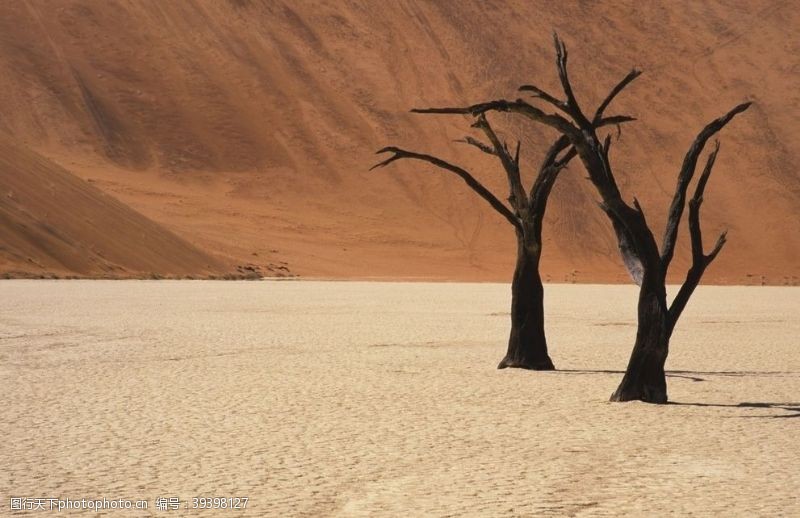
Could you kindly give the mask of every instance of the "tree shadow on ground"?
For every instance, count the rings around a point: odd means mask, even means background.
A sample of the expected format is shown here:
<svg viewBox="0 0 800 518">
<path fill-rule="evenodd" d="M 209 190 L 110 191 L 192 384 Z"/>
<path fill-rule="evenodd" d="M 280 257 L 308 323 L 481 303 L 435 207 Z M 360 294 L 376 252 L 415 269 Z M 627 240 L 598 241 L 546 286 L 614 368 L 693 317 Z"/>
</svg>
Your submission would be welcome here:
<svg viewBox="0 0 800 518">
<path fill-rule="evenodd" d="M 784 403 L 762 402 L 744 402 L 736 404 L 695 403 L 677 402 L 669 402 L 668 405 L 684 406 L 707 407 L 734 408 L 754 408 L 777 409 L 783 410 L 789 412 L 788 414 L 770 415 L 761 416 L 753 415 L 739 416 L 742 417 L 791 418 L 800 417 L 800 403 Z"/>
<path fill-rule="evenodd" d="M 707 381 L 702 376 L 749 377 L 791 377 L 800 376 L 800 372 L 782 371 L 697 371 L 675 370 L 668 370 L 665 375 L 668 377 L 688 379 L 697 382 Z M 622 375 L 626 371 L 618 370 L 599 370 L 577 369 L 556 369 L 555 373 L 582 374 L 618 374 Z"/>
<path fill-rule="evenodd" d="M 571 369 L 557 369 L 555 372 L 573 374 L 612 374 L 621 375 L 625 374 L 625 371 L 619 370 L 593 370 Z M 690 372 L 686 371 L 666 371 L 666 377 L 672 377 L 683 378 L 698 382 L 706 380 L 700 377 L 692 376 Z"/>
<path fill-rule="evenodd" d="M 706 407 L 733 408 L 747 409 L 751 408 L 780 409 L 790 413 L 775 415 L 748 415 L 739 417 L 786 418 L 800 417 L 800 402 L 795 403 L 777 402 L 743 402 L 735 404 L 693 403 L 669 401 L 667 405 Z M 795 377 L 800 376 L 800 372 L 788 371 L 697 371 L 675 370 L 666 372 L 667 377 L 687 379 L 696 382 L 707 381 L 702 376 L 711 377 L 715 376 L 734 377 Z M 623 375 L 626 371 L 618 370 L 563 369 L 550 372 L 570 374 L 608 374 Z"/>
</svg>

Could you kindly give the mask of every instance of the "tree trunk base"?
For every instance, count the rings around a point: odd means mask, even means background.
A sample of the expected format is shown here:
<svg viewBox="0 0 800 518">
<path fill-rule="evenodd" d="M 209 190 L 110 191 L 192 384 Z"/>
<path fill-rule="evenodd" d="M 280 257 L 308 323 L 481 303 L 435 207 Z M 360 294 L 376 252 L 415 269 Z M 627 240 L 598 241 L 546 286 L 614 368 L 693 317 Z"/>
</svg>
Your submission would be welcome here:
<svg viewBox="0 0 800 518">
<path fill-rule="evenodd" d="M 554 365 L 550 359 L 536 361 L 516 360 L 505 357 L 497 366 L 498 369 L 513 368 L 517 368 L 540 371 L 551 371 L 556 370 Z"/>
<path fill-rule="evenodd" d="M 642 402 L 657 404 L 666 404 L 668 400 L 666 389 L 665 387 L 648 386 L 628 387 L 619 386 L 610 399 L 611 402 L 644 401 Z"/>
</svg>

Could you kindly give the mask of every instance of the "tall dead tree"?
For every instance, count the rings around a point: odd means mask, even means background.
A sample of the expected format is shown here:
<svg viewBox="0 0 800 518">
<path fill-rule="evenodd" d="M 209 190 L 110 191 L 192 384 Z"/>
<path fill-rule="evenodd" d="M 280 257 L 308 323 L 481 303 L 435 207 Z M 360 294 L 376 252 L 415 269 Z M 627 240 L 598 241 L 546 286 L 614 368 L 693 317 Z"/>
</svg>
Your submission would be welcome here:
<svg viewBox="0 0 800 518">
<path fill-rule="evenodd" d="M 681 314 L 706 269 L 719 253 L 726 241 L 726 233 L 722 233 L 709 253 L 704 252 L 700 223 L 700 210 L 704 191 L 719 149 L 718 142 L 708 156 L 689 203 L 689 228 L 692 251 L 692 264 L 678 293 L 669 305 L 665 285 L 667 271 L 673 256 L 680 221 L 685 209 L 688 188 L 697 168 L 697 162 L 707 142 L 738 114 L 746 110 L 751 103 L 740 104 L 721 117 L 707 124 L 695 138 L 684 159 L 669 212 L 661 250 L 635 197 L 631 206 L 623 200 L 616 182 L 609 159 L 611 139 L 608 134 L 602 142 L 597 135 L 597 117 L 587 118 L 576 99 L 567 72 L 567 51 L 563 42 L 554 34 L 557 70 L 565 99 L 560 99 L 533 85 L 522 86 L 519 90 L 531 92 L 535 98 L 556 108 L 559 113 L 549 113 L 521 99 L 513 101 L 498 100 L 465 107 L 416 110 L 425 113 L 468 114 L 476 117 L 492 111 L 516 113 L 557 130 L 575 149 L 601 198 L 600 206 L 611 222 L 625 266 L 640 289 L 638 303 L 638 324 L 636 340 L 623 380 L 611 397 L 612 401 L 640 400 L 655 403 L 667 403 L 666 378 L 664 368 L 668 353 L 670 337 Z M 614 97 L 641 73 L 634 69 L 618 84 L 601 104 L 596 113 L 601 114 Z"/>
<path fill-rule="evenodd" d="M 460 177 L 464 182 L 512 225 L 517 236 L 517 260 L 512 282 L 511 327 L 506 357 L 497 365 L 500 369 L 510 367 L 538 370 L 553 370 L 554 366 L 548 352 L 544 326 L 543 287 L 539 269 L 539 265 L 542 249 L 542 223 L 551 190 L 560 172 L 576 155 L 575 149 L 566 136 L 559 137 L 550 147 L 538 171 L 535 181 L 528 192 L 523 185 L 520 172 L 520 142 L 517 141 L 513 154 L 506 142 L 499 137 L 487 117 L 485 111 L 475 112 L 472 127 L 482 131 L 489 143 L 469 136 L 460 141 L 471 145 L 483 152 L 496 157 L 504 169 L 508 182 L 510 193 L 508 198 L 509 206 L 502 202 L 465 169 L 434 156 L 406 150 L 396 147 L 386 147 L 379 150 L 378 154 L 390 153 L 389 157 L 371 168 L 383 167 L 397 160 L 410 159 L 426 162 Z M 603 117 L 604 106 L 591 124 L 593 128 L 622 123 L 633 119 L 625 116 Z"/>
</svg>

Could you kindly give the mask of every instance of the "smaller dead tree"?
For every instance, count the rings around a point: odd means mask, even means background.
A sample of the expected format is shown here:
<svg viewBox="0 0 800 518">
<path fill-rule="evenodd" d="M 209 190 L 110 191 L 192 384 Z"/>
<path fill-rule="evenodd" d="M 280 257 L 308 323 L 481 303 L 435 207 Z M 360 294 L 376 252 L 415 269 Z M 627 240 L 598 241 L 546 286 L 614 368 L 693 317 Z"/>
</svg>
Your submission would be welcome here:
<svg viewBox="0 0 800 518">
<path fill-rule="evenodd" d="M 667 302 L 665 283 L 668 269 L 673 256 L 680 221 L 685 209 L 688 188 L 697 168 L 697 162 L 707 142 L 737 115 L 747 109 L 751 103 L 739 104 L 724 115 L 705 126 L 695 138 L 684 159 L 669 212 L 663 241 L 660 251 L 640 203 L 634 198 L 631 206 L 623 201 L 609 159 L 611 139 L 609 134 L 601 141 L 597 134 L 596 118 L 587 118 L 576 99 L 568 76 L 566 45 L 554 34 L 557 69 L 565 99 L 559 99 L 534 86 L 524 86 L 519 90 L 532 92 L 535 98 L 556 108 L 558 113 L 548 113 L 521 99 L 514 101 L 500 100 L 457 108 L 432 108 L 423 111 L 431 113 L 469 114 L 477 117 L 491 111 L 516 113 L 557 130 L 568 139 L 580 158 L 602 200 L 600 206 L 611 222 L 625 266 L 639 287 L 637 336 L 623 380 L 611 397 L 612 401 L 640 400 L 655 403 L 667 403 L 665 368 L 671 335 L 680 316 L 706 269 L 717 256 L 726 242 L 726 233 L 722 233 L 709 253 L 704 252 L 700 224 L 700 209 L 704 192 L 719 149 L 718 143 L 709 155 L 689 203 L 689 228 L 692 250 L 692 264 L 684 282 L 671 304 Z M 602 112 L 609 101 L 641 73 L 634 69 L 612 90 L 612 94 L 600 105 L 598 112 Z"/>
<path fill-rule="evenodd" d="M 475 192 L 511 224 L 515 231 L 517 240 L 517 259 L 512 281 L 511 328 L 506 355 L 498 365 L 499 369 L 511 367 L 535 370 L 551 370 L 555 368 L 548 352 L 544 326 L 544 291 L 539 269 L 542 247 L 542 225 L 549 195 L 559 174 L 577 154 L 567 137 L 561 136 L 550 147 L 529 190 L 523 186 L 520 170 L 520 144 L 518 140 L 512 154 L 506 142 L 499 137 L 484 112 L 475 114 L 472 126 L 484 134 L 489 143 L 469 136 L 460 141 L 497 158 L 505 171 L 510 191 L 507 206 L 465 169 L 434 156 L 392 147 L 381 148 L 377 154 L 390 153 L 389 157 L 370 169 L 380 168 L 400 159 L 411 159 L 428 163 L 459 177 Z M 608 100 L 597 114 L 591 126 L 596 127 L 622 123 L 633 119 L 625 116 L 603 117 L 604 109 L 616 93 L 612 91 Z M 411 112 L 425 113 L 424 109 Z"/>
</svg>

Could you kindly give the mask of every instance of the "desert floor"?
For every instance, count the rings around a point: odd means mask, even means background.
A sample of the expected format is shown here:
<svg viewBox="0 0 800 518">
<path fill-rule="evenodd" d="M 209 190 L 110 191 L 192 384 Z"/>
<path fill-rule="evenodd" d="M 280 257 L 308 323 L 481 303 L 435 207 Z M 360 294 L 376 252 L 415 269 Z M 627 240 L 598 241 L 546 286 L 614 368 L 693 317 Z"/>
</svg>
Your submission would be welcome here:
<svg viewBox="0 0 800 518">
<path fill-rule="evenodd" d="M 800 290 L 793 288 L 700 287 L 673 337 L 668 380 L 671 406 L 605 402 L 620 379 L 634 336 L 636 290 L 629 286 L 547 285 L 549 343 L 559 372 L 541 373 L 494 369 L 504 352 L 508 321 L 508 285 L 332 282 L 88 281 L 4 281 L 0 283 L 0 432 L 0 515 L 10 515 L 10 497 L 143 498 L 151 502 L 144 515 L 237 515 L 230 511 L 155 511 L 156 497 L 248 496 L 247 516 L 412 516 L 667 515 L 800 515 Z"/>
</svg>

